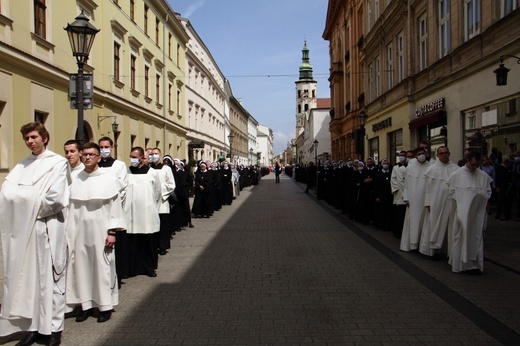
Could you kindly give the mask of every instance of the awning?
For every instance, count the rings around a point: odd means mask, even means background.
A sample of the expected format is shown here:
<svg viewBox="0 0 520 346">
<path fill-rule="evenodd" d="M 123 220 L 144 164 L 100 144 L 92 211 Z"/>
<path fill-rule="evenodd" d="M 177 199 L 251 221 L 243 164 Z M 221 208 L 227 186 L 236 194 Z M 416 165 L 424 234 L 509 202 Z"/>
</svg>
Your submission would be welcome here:
<svg viewBox="0 0 520 346">
<path fill-rule="evenodd" d="M 445 110 L 440 109 L 442 110 L 437 110 L 428 114 L 425 116 L 420 117 L 409 122 L 409 129 L 413 129 L 424 126 L 434 123 L 442 121 L 446 122 L 445 121 L 446 117 L 446 113 Z"/>
</svg>

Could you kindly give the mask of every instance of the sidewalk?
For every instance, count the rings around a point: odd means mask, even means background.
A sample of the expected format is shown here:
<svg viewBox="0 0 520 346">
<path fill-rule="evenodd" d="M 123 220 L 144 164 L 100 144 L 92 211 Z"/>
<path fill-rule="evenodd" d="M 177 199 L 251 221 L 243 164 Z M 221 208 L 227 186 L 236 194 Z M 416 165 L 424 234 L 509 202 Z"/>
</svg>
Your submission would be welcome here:
<svg viewBox="0 0 520 346">
<path fill-rule="evenodd" d="M 120 295 L 120 303 L 110 321 L 98 324 L 92 317 L 81 324 L 67 318 L 62 345 L 276 345 L 295 344 L 346 345 L 368 344 L 381 345 L 414 345 L 421 344 L 482 345 L 520 344 L 520 274 L 486 261 L 484 275 L 478 277 L 452 273 L 446 262 L 427 260 L 419 256 L 399 251 L 397 240 L 392 234 L 350 222 L 311 194 L 304 194 L 303 187 L 282 174 L 280 184 L 276 184 L 272 174 L 263 178 L 258 186 L 244 189 L 231 206 L 225 206 L 210 219 L 194 219 L 195 228 L 183 230 L 175 236 L 170 253 L 160 257 L 157 279 L 141 276 L 125 280 Z"/>
</svg>

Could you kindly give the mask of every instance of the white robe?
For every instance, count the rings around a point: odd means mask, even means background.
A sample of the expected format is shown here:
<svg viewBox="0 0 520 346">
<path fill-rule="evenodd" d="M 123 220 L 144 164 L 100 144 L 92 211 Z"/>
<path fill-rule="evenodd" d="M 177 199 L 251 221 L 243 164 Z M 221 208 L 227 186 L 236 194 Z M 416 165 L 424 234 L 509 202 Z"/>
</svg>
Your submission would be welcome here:
<svg viewBox="0 0 520 346">
<path fill-rule="evenodd" d="M 65 221 L 62 211 L 68 205 L 70 174 L 67 160 L 49 149 L 37 156 L 31 155 L 17 164 L 5 179 L 0 195 L 0 229 L 2 240 L 4 267 L 4 282 L 0 324 L 0 335 L 6 335 L 20 331 L 37 331 L 42 334 L 47 335 L 63 329 L 63 323 L 65 307 L 65 275 L 67 252 L 67 242 L 65 232 Z M 51 269 L 54 264 L 55 272 Z"/>
<path fill-rule="evenodd" d="M 83 163 L 79 163 L 76 167 L 72 168 L 72 167 L 70 168 L 71 178 L 72 180 L 77 177 L 79 173 L 83 171 L 85 167 Z"/>
<path fill-rule="evenodd" d="M 66 302 L 71 311 L 75 305 L 81 305 L 84 311 L 96 307 L 101 311 L 110 311 L 118 302 L 118 292 L 115 262 L 115 255 L 113 249 L 104 247 L 108 229 L 126 229 L 126 224 L 120 198 L 119 192 L 123 184 L 120 180 L 103 170 L 98 169 L 90 174 L 85 171 L 80 172 L 71 185 L 69 215 L 66 228 L 70 244 L 70 257 L 68 265 Z"/>
<path fill-rule="evenodd" d="M 405 178 L 405 172 L 406 166 L 401 166 L 397 165 L 393 167 L 390 181 L 391 189 L 393 196 L 393 205 L 404 205 L 405 203 L 403 199 L 404 186 Z"/>
<path fill-rule="evenodd" d="M 170 214 L 170 205 L 167 199 L 172 195 L 174 191 L 176 186 L 174 178 L 172 169 L 167 165 L 163 165 L 161 169 L 156 170 L 161 186 L 161 198 L 159 202 L 158 208 L 159 214 Z"/>
<path fill-rule="evenodd" d="M 450 194 L 450 198 L 453 200 L 452 209 L 454 220 L 451 234 L 452 240 L 452 247 L 449 262 L 452 266 L 452 272 L 459 272 L 471 269 L 478 269 L 483 271 L 483 233 L 487 224 L 487 216 L 486 209 L 487 203 L 491 195 L 491 185 L 492 180 L 490 176 L 479 169 L 472 172 L 465 165 L 454 172 L 448 179 Z"/>
<path fill-rule="evenodd" d="M 421 235 L 421 231 L 426 211 L 424 206 L 425 188 L 426 179 L 424 175 L 430 164 L 428 161 L 422 163 L 416 161 L 409 163 L 405 170 L 406 175 L 405 180 L 405 186 L 403 196 L 404 201 L 408 201 L 409 205 L 406 211 L 405 218 L 401 240 L 400 249 L 404 251 L 414 250 L 418 249 Z"/>
<path fill-rule="evenodd" d="M 448 177 L 455 171 L 461 167 L 450 161 L 446 164 L 436 160 L 428 169 L 425 173 L 426 183 L 425 206 L 430 208 L 430 211 L 426 210 L 426 216 L 423 226 L 420 247 L 420 252 L 426 255 L 433 255 L 435 249 L 440 249 L 443 243 L 450 219 L 451 207 L 451 199 L 449 199 Z"/>
<path fill-rule="evenodd" d="M 128 170 L 124 162 L 117 160 L 116 159 L 111 167 L 99 167 L 100 169 L 108 171 L 111 174 L 118 178 L 123 184 L 122 191 L 121 189 L 120 193 L 121 200 L 123 204 L 124 205 L 126 198 L 126 192 L 128 185 Z"/>
<path fill-rule="evenodd" d="M 160 227 L 160 221 L 158 208 L 161 197 L 161 184 L 155 169 L 150 168 L 147 174 L 128 174 L 128 184 L 124 209 L 127 226 L 127 234 L 151 234 L 159 231 Z"/>
</svg>

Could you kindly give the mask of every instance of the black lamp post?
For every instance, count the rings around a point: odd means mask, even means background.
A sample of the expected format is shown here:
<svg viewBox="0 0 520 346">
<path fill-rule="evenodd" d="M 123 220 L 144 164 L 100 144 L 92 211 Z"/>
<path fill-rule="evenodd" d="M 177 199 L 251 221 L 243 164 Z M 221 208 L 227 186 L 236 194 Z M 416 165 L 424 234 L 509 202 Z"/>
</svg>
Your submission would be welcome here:
<svg viewBox="0 0 520 346">
<path fill-rule="evenodd" d="M 318 154 L 318 145 L 319 143 L 317 139 L 312 143 L 314 144 L 315 156 L 315 162 L 316 166 L 318 166 L 318 162 L 317 158 Z"/>
<path fill-rule="evenodd" d="M 117 145 L 118 138 L 121 132 L 118 129 L 119 124 L 116 122 L 116 118 L 114 116 L 114 121 L 111 126 L 112 126 L 112 130 L 114 135 L 114 141 L 115 157 L 117 160 L 117 153 L 118 143 Z"/>
<path fill-rule="evenodd" d="M 503 62 L 506 57 L 509 57 L 517 59 L 517 64 L 520 64 L 520 57 L 518 57 L 511 55 L 503 55 L 499 57 L 500 63 L 498 68 L 493 71 L 496 75 L 496 80 L 497 86 L 503 86 L 507 85 L 507 74 L 511 70 L 505 67 Z"/>
<path fill-rule="evenodd" d="M 66 30 L 68 34 L 71 47 L 73 54 L 76 58 L 78 67 L 78 75 L 76 81 L 76 90 L 78 117 L 78 126 L 76 136 L 76 140 L 83 144 L 84 140 L 84 133 L 83 116 L 84 112 L 83 91 L 83 69 L 84 65 L 88 60 L 90 51 L 94 41 L 95 35 L 100 31 L 91 24 L 86 16 L 82 13 L 77 16 L 72 24 L 67 24 Z"/>
<path fill-rule="evenodd" d="M 232 149 L 232 145 L 234 136 L 234 134 L 231 130 L 230 133 L 228 136 L 229 143 L 230 147 L 230 163 L 233 163 Z"/>
<path fill-rule="evenodd" d="M 359 156 L 361 160 L 363 160 L 364 154 L 364 143 L 365 129 L 365 125 L 367 120 L 367 116 L 365 112 L 361 111 L 358 115 L 357 117 L 357 121 L 359 126 L 359 128 L 356 133 L 357 134 L 356 139 L 356 151 Z"/>
</svg>

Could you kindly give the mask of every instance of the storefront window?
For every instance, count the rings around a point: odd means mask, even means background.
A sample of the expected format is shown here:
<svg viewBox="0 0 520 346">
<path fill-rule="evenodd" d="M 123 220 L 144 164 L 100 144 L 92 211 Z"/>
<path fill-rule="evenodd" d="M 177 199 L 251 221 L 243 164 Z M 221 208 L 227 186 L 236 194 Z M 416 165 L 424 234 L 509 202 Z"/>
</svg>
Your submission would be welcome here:
<svg viewBox="0 0 520 346">
<path fill-rule="evenodd" d="M 394 164 L 399 161 L 398 160 L 399 152 L 403 150 L 403 134 L 402 129 L 395 131 L 388 134 L 389 140 L 389 160 L 390 158 L 392 164 Z"/>
<path fill-rule="evenodd" d="M 379 161 L 379 139 L 380 138 L 376 137 L 369 140 L 369 156 L 373 158 L 377 164 Z"/>
<path fill-rule="evenodd" d="M 463 112 L 464 122 L 464 145 L 475 150 L 479 150 L 483 154 L 490 155 L 492 147 L 496 149 L 505 156 L 515 152 L 520 146 L 520 118 L 516 111 L 520 105 L 520 97 L 514 98 Z"/>
</svg>

